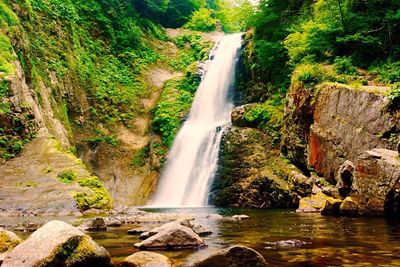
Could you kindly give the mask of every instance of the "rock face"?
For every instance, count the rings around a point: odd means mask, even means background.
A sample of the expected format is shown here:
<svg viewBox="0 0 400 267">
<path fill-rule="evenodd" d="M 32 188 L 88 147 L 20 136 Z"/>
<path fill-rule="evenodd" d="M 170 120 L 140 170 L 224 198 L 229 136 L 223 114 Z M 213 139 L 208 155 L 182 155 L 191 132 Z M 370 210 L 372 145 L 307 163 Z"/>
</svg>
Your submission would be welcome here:
<svg viewBox="0 0 400 267">
<path fill-rule="evenodd" d="M 62 221 L 51 221 L 36 231 L 26 240 L 14 248 L 6 257 L 1 267 L 16 267 L 35 266 L 39 267 L 50 266 L 110 266 L 110 256 L 106 250 L 95 242 L 88 236 L 72 226 Z"/>
<path fill-rule="evenodd" d="M 358 213 L 362 215 L 373 215 L 396 214 L 400 214 L 400 160 L 396 151 L 381 149 L 375 149 L 373 150 L 364 152 L 357 161 L 355 177 L 350 194 L 352 200 L 358 204 Z"/>
<path fill-rule="evenodd" d="M 183 226 L 178 223 L 170 223 L 162 228 L 159 232 L 145 240 L 139 243 L 136 243 L 134 246 L 140 249 L 172 249 L 193 248 L 197 248 L 201 247 L 205 245 L 204 241 L 191 229 L 187 227 Z"/>
<path fill-rule="evenodd" d="M 268 265 L 263 256 L 256 251 L 250 248 L 242 246 L 235 246 L 222 250 L 200 262 L 195 264 L 195 266 L 200 267 L 216 267 L 214 266 L 223 267 L 243 267 L 247 266 L 256 267 L 264 267 Z"/>
<path fill-rule="evenodd" d="M 400 120 L 386 109 L 389 100 L 384 96 L 374 93 L 352 89 L 338 84 L 328 84 L 312 89 L 292 87 L 289 96 L 289 100 L 285 114 L 285 122 L 282 151 L 293 162 L 304 170 L 313 168 L 317 174 L 324 177 L 335 184 L 339 166 L 348 159 L 357 166 L 357 159 L 364 151 L 376 148 L 386 148 L 394 150 L 396 144 L 391 141 L 400 135 Z"/>
<path fill-rule="evenodd" d="M 257 126 L 257 122 L 251 121 L 248 120 L 245 115 L 245 112 L 249 110 L 254 106 L 258 104 L 247 104 L 235 108 L 232 112 L 231 115 L 231 120 L 233 125 L 239 127 L 252 127 L 256 128 Z"/>
<path fill-rule="evenodd" d="M 118 267 L 171 267 L 172 265 L 171 260 L 167 257 L 163 255 L 156 253 L 143 251 L 134 254 L 125 258 L 119 265 L 118 263 Z"/>
<path fill-rule="evenodd" d="M 296 206 L 297 197 L 292 197 L 293 191 L 293 185 L 289 176 L 292 171 L 298 172 L 297 169 L 280 158 L 278 151 L 271 148 L 269 138 L 259 130 L 251 128 L 246 128 L 232 127 L 225 132 L 222 142 L 219 163 L 219 170 L 212 186 L 210 201 L 218 206 L 245 207 L 263 208 L 276 207 L 284 208 Z"/>
</svg>

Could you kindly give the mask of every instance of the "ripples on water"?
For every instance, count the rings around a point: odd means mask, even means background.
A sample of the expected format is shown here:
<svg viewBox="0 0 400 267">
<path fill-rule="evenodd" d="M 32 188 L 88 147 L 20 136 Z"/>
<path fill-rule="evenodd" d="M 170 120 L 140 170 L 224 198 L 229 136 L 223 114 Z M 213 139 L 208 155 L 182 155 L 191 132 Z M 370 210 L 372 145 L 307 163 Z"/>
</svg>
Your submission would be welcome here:
<svg viewBox="0 0 400 267">
<path fill-rule="evenodd" d="M 213 231 L 212 235 L 205 238 L 208 247 L 200 250 L 168 251 L 157 251 L 173 259 L 177 266 L 187 266 L 217 250 L 235 244 L 239 244 L 251 247 L 260 252 L 272 266 L 400 266 L 400 221 L 381 218 L 346 218 L 324 217 L 317 214 L 297 214 L 292 211 L 270 210 L 232 209 L 202 208 L 195 209 L 153 209 L 148 211 L 194 214 L 196 222 L 205 226 Z M 130 225 L 119 228 L 109 228 L 107 232 L 90 233 L 93 238 L 108 249 L 116 262 L 137 251 L 132 245 L 140 240 L 137 236 L 131 236 L 126 233 L 128 229 L 139 227 L 141 225 Z M 289 239 L 296 239 L 312 243 L 301 247 L 272 249 L 265 243 Z M 218 213 L 225 216 L 237 214 L 248 214 L 252 219 L 241 221 L 222 221 L 207 219 L 206 216 L 212 213 Z M 11 219 L 0 218 L 0 223 L 4 223 Z"/>
</svg>

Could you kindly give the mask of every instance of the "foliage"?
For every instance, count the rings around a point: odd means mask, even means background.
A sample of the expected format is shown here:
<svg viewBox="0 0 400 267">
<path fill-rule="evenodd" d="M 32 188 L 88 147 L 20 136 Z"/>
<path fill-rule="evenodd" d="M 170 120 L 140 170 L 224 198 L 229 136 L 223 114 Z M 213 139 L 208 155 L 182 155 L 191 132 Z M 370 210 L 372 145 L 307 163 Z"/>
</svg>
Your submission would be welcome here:
<svg viewBox="0 0 400 267">
<path fill-rule="evenodd" d="M 131 167 L 134 168 L 141 167 L 145 165 L 146 164 L 149 157 L 150 151 L 150 145 L 147 145 L 137 151 L 136 152 L 133 157 L 131 161 Z"/>
<path fill-rule="evenodd" d="M 395 83 L 397 84 L 394 84 L 392 89 L 388 97 L 390 102 L 389 106 L 391 109 L 400 110 L 400 83 Z"/>
<path fill-rule="evenodd" d="M 217 0 L 212 3 L 212 1 L 208 2 L 209 7 L 215 10 L 216 18 L 220 21 L 223 31 L 229 33 L 245 31 L 249 24 L 249 19 L 252 15 L 254 11 L 254 7 L 249 0 Z"/>
<path fill-rule="evenodd" d="M 372 74 L 378 75 L 380 80 L 385 83 L 391 84 L 392 83 L 399 83 L 400 81 L 400 61 L 394 62 L 393 62 L 389 59 L 388 61 L 382 64 L 377 64 L 379 65 L 371 67 Z"/>
<path fill-rule="evenodd" d="M 336 57 L 334 61 L 334 70 L 339 74 L 353 75 L 357 75 L 357 69 L 353 65 L 352 59 L 349 57 Z"/>
<path fill-rule="evenodd" d="M 92 177 L 87 177 L 79 180 L 78 183 L 81 186 L 89 189 L 94 192 L 91 194 L 84 192 L 78 192 L 74 194 L 74 198 L 76 202 L 78 208 L 83 211 L 93 208 L 98 209 L 106 209 L 108 210 L 112 208 L 112 201 L 107 191 L 104 186 L 101 182 L 98 177 L 94 176 L 90 176 Z"/>
<path fill-rule="evenodd" d="M 216 29 L 216 21 L 213 17 L 212 19 L 212 14 L 210 10 L 205 8 L 202 8 L 197 11 L 196 11 L 192 14 L 191 18 L 188 23 L 186 23 L 184 27 L 193 30 L 197 31 L 208 32 L 212 31 Z"/>
</svg>

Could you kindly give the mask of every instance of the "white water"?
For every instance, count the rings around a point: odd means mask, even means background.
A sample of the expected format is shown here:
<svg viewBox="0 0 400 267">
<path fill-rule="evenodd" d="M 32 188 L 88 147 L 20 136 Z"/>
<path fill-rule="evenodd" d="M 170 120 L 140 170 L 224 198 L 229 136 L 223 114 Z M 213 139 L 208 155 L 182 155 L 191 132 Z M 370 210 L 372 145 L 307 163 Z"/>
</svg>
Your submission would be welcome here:
<svg viewBox="0 0 400 267">
<path fill-rule="evenodd" d="M 241 34 L 234 34 L 223 37 L 216 50 L 214 56 L 196 93 L 189 117 L 180 130 L 176 137 L 171 150 L 167 158 L 167 162 L 163 172 L 154 197 L 150 202 L 150 206 L 159 207 L 195 207 L 206 206 L 209 189 L 217 168 L 219 150 L 223 129 L 230 124 L 230 116 L 233 106 L 230 92 L 233 84 L 238 53 L 241 43 Z"/>
</svg>

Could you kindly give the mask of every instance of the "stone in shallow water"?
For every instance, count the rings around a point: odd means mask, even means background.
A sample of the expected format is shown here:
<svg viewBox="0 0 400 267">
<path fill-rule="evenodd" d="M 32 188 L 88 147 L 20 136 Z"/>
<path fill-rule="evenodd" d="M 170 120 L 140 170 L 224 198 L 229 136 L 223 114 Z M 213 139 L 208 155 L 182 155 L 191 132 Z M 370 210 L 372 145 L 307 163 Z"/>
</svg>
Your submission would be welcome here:
<svg viewBox="0 0 400 267">
<path fill-rule="evenodd" d="M 157 253 L 151 252 L 142 251 L 131 255 L 126 258 L 119 264 L 118 263 L 118 267 L 171 267 L 172 265 L 171 260 L 167 257 L 163 255 Z"/>
<path fill-rule="evenodd" d="M 194 248 L 198 248 L 206 245 L 204 242 L 192 229 L 181 225 L 177 223 L 173 223 L 168 225 L 168 227 L 164 227 L 161 231 L 145 240 L 139 243 L 136 243 L 134 246 L 140 249 L 171 249 Z"/>
<path fill-rule="evenodd" d="M 110 266 L 110 255 L 106 250 L 95 242 L 87 235 L 80 231 L 76 228 L 62 221 L 51 221 L 40 228 L 36 231 L 26 240 L 14 248 L 6 257 L 1 267 L 22 267 L 33 266 L 37 267 L 60 266 L 78 266 L 87 267 L 91 266 L 102 267 L 106 267 Z"/>
<path fill-rule="evenodd" d="M 266 248 L 288 248 L 299 247 L 310 244 L 312 244 L 308 242 L 304 242 L 296 239 L 291 239 L 293 240 L 280 240 L 280 241 L 265 243 L 269 246 Z"/>
<path fill-rule="evenodd" d="M 78 227 L 79 230 L 88 231 L 99 231 L 106 230 L 107 228 L 104 218 L 100 217 L 97 217 L 93 219 L 88 219 L 86 220 L 80 225 Z"/>
<path fill-rule="evenodd" d="M 154 230 L 154 226 L 146 225 L 141 227 L 128 230 L 128 234 L 133 235 L 141 235 L 142 233 L 146 233 L 152 230 L 153 228 Z"/>
<path fill-rule="evenodd" d="M 226 249 L 221 250 L 216 253 L 197 263 L 193 266 L 200 267 L 263 267 L 268 266 L 267 262 L 261 254 L 254 250 L 250 248 L 242 246 L 233 246 Z"/>
<path fill-rule="evenodd" d="M 240 215 L 235 215 L 231 217 L 231 219 L 236 220 L 243 220 L 250 219 L 250 217 L 246 215 L 242 215 L 244 214 Z"/>
</svg>

